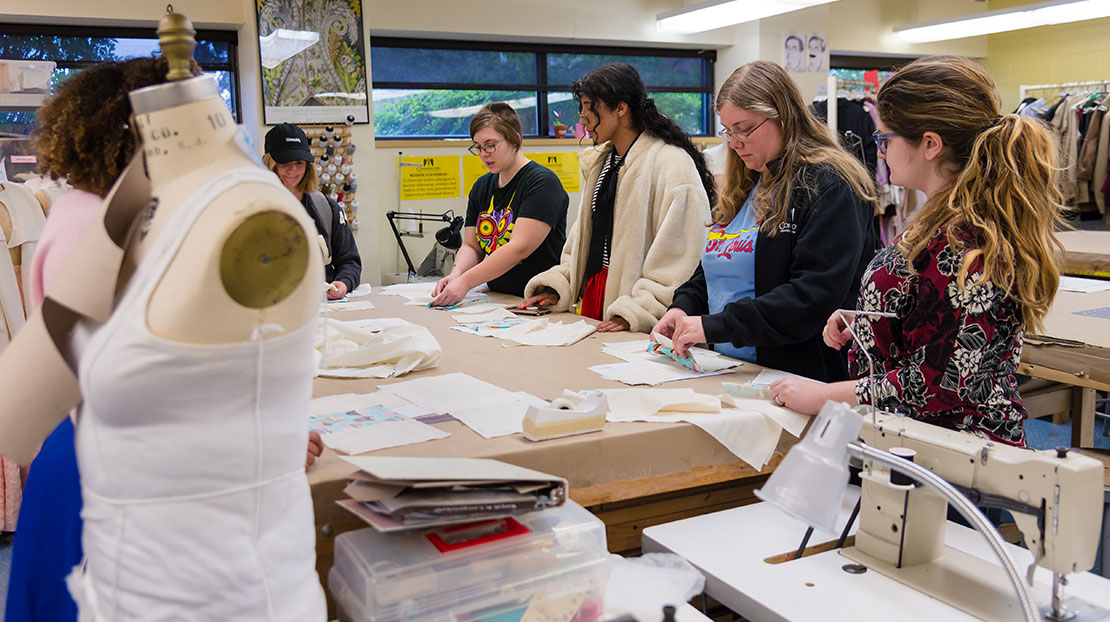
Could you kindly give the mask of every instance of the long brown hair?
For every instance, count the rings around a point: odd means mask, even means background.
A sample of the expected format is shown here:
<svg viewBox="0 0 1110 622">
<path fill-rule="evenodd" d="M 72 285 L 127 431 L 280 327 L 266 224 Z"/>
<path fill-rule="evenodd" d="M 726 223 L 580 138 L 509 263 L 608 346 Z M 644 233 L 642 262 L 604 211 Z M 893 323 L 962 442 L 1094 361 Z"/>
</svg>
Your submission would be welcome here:
<svg viewBox="0 0 1110 622">
<path fill-rule="evenodd" d="M 296 187 L 297 190 L 304 194 L 310 194 L 319 190 L 321 186 L 320 181 L 313 162 L 306 162 L 305 173 Z M 263 154 L 261 158 L 262 164 L 277 176 L 277 162 L 268 154 Z"/>
<path fill-rule="evenodd" d="M 779 224 L 786 219 L 795 184 L 805 183 L 801 174 L 807 165 L 826 164 L 845 180 L 859 199 L 878 207 L 873 181 L 863 165 L 834 141 L 829 131 L 805 105 L 798 87 L 781 66 L 767 61 L 756 61 L 742 66 L 733 72 L 719 90 L 716 104 L 718 111 L 724 103 L 776 120 L 782 128 L 783 151 L 769 166 L 756 193 L 753 205 L 754 216 L 769 236 L 777 234 Z M 713 210 L 714 223 L 726 224 L 734 218 L 760 179 L 760 173 L 747 168 L 733 150 L 728 149 L 725 186 Z"/>
<path fill-rule="evenodd" d="M 1051 132 L 1037 120 L 1012 114 L 1000 116 L 1000 100 L 994 82 L 982 67 L 968 58 L 935 55 L 914 61 L 886 81 L 876 99 L 881 122 L 908 142 L 918 142 L 928 130 L 939 135 L 945 148 L 941 155 L 957 171 L 951 182 L 929 199 L 897 243 L 911 266 L 937 232 L 944 232 L 954 249 L 963 246 L 954 234 L 961 229 L 975 235 L 977 247 L 968 252 L 958 274 L 958 286 L 964 289 L 970 263 L 981 257 L 983 269 L 975 284 L 988 281 L 1008 292 L 1020 304 L 1024 326 L 1039 330 L 1060 282 L 1056 253 L 1062 247 L 1054 234 L 1064 209 L 1057 144 Z"/>
</svg>

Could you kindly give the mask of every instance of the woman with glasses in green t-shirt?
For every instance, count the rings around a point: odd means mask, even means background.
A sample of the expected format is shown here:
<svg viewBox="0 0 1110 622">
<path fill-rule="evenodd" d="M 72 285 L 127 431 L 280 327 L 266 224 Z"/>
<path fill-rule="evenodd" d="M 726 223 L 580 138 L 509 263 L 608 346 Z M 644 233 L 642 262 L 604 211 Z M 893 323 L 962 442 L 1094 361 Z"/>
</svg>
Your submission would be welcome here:
<svg viewBox="0 0 1110 622">
<path fill-rule="evenodd" d="M 473 142 L 470 151 L 481 159 L 490 172 L 477 180 L 470 191 L 463 235 L 463 243 L 456 255 L 452 272 L 439 281 L 433 291 L 433 306 L 445 306 L 459 303 L 471 289 L 486 282 L 492 291 L 521 296 L 529 279 L 557 264 L 565 241 L 566 217 L 569 199 L 556 173 L 526 158 L 522 152 L 522 132 L 519 118 L 513 109 L 505 103 L 491 103 L 484 106 L 471 121 L 470 132 Z"/>
</svg>

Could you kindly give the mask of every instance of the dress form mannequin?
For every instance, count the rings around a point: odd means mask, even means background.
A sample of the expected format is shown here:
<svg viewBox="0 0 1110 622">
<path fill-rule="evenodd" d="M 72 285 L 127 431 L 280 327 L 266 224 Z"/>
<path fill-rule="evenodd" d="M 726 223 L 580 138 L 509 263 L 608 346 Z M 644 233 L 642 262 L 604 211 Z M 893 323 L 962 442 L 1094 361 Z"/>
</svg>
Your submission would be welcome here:
<svg viewBox="0 0 1110 622">
<path fill-rule="evenodd" d="M 308 249 L 312 221 L 272 175 L 249 156 L 209 76 L 134 91 L 132 101 L 146 167 L 135 161 L 118 181 L 97 226 L 91 228 L 47 289 L 42 323 L 56 344 L 50 313 L 79 315 L 65 351 L 79 373 L 81 396 L 74 441 L 81 474 L 84 560 L 66 580 L 83 622 L 189 619 L 323 622 L 326 611 L 314 566 L 311 500 L 303 468 L 307 429 L 303 414 L 311 395 L 313 336 L 311 330 L 321 296 L 322 260 Z M 102 277 L 85 288 L 73 260 L 101 263 L 84 271 Z M 151 187 L 139 193 L 142 210 L 128 197 L 145 169 Z"/>
<path fill-rule="evenodd" d="M 254 330 L 265 324 L 279 324 L 285 332 L 302 327 L 314 317 L 319 307 L 320 257 L 307 252 L 307 235 L 313 226 L 302 206 L 283 188 L 272 184 L 250 183 L 235 186 L 213 201 L 199 218 L 152 296 L 147 312 L 151 331 L 168 339 L 193 343 L 231 343 L 249 340 Z M 127 277 L 143 259 L 169 219 L 194 189 L 228 169 L 259 164 L 235 142 L 239 132 L 210 78 L 200 77 L 135 91 L 132 100 L 152 188 L 151 205 L 132 234 L 121 272 Z M 221 266 L 236 264 L 226 277 L 221 276 Z M 234 275 L 249 272 L 248 278 L 234 282 Z"/>
<path fill-rule="evenodd" d="M 170 216 L 197 186 L 234 166 L 255 165 L 210 77 L 201 76 L 135 91 L 132 101 L 144 146 L 107 196 L 99 224 L 89 229 L 47 290 L 47 299 L 0 357 L 0 414 L 0 453 L 26 467 L 40 443 L 81 399 L 74 374 L 76 361 L 69 351 L 69 335 L 81 317 L 106 322 L 118 295 Z M 267 338 L 304 326 L 316 314 L 323 271 L 320 258 L 306 249 L 314 227 L 301 206 L 280 185 L 252 183 L 230 188 L 210 204 L 190 232 L 149 303 L 148 324 L 157 336 L 197 345 L 248 341 L 254 330 L 264 325 L 281 326 Z M 152 191 L 144 170 L 144 157 L 155 180 L 157 203 L 150 201 Z M 181 77 L 188 77 L 188 48 L 179 67 Z"/>
</svg>

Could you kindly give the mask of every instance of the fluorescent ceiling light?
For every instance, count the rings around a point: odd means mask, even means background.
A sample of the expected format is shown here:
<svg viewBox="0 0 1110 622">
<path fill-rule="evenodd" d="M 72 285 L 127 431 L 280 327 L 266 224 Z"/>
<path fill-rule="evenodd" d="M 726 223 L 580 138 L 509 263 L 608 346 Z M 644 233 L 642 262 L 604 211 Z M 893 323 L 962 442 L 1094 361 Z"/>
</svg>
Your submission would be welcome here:
<svg viewBox="0 0 1110 622">
<path fill-rule="evenodd" d="M 949 40 L 1042 26 L 1110 17 L 1110 0 L 1052 0 L 1011 8 L 976 13 L 957 18 L 902 26 L 894 29 L 895 36 L 902 41 L 918 43 Z"/>
<path fill-rule="evenodd" d="M 319 41 L 319 32 L 291 30 L 279 28 L 265 36 L 259 36 L 261 63 L 266 69 L 271 69 L 288 59 L 303 51 Z"/>
<path fill-rule="evenodd" d="M 709 0 L 657 15 L 656 24 L 659 31 L 689 34 L 705 31 L 794 11 L 832 2 L 837 0 Z"/>
</svg>

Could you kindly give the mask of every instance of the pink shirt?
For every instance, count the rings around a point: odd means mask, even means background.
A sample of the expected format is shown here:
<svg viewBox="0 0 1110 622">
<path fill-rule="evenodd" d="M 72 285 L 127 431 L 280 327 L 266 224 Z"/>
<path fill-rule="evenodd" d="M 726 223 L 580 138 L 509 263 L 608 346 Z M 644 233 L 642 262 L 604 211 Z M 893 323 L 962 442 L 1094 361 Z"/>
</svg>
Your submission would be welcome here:
<svg viewBox="0 0 1110 622">
<path fill-rule="evenodd" d="M 63 264 L 76 245 L 77 241 L 100 212 L 102 198 L 94 194 L 78 189 L 70 189 L 56 198 L 51 204 L 49 214 L 38 242 L 38 246 L 32 261 L 31 286 L 32 303 L 36 308 L 43 301 L 45 294 L 45 287 Z"/>
</svg>

